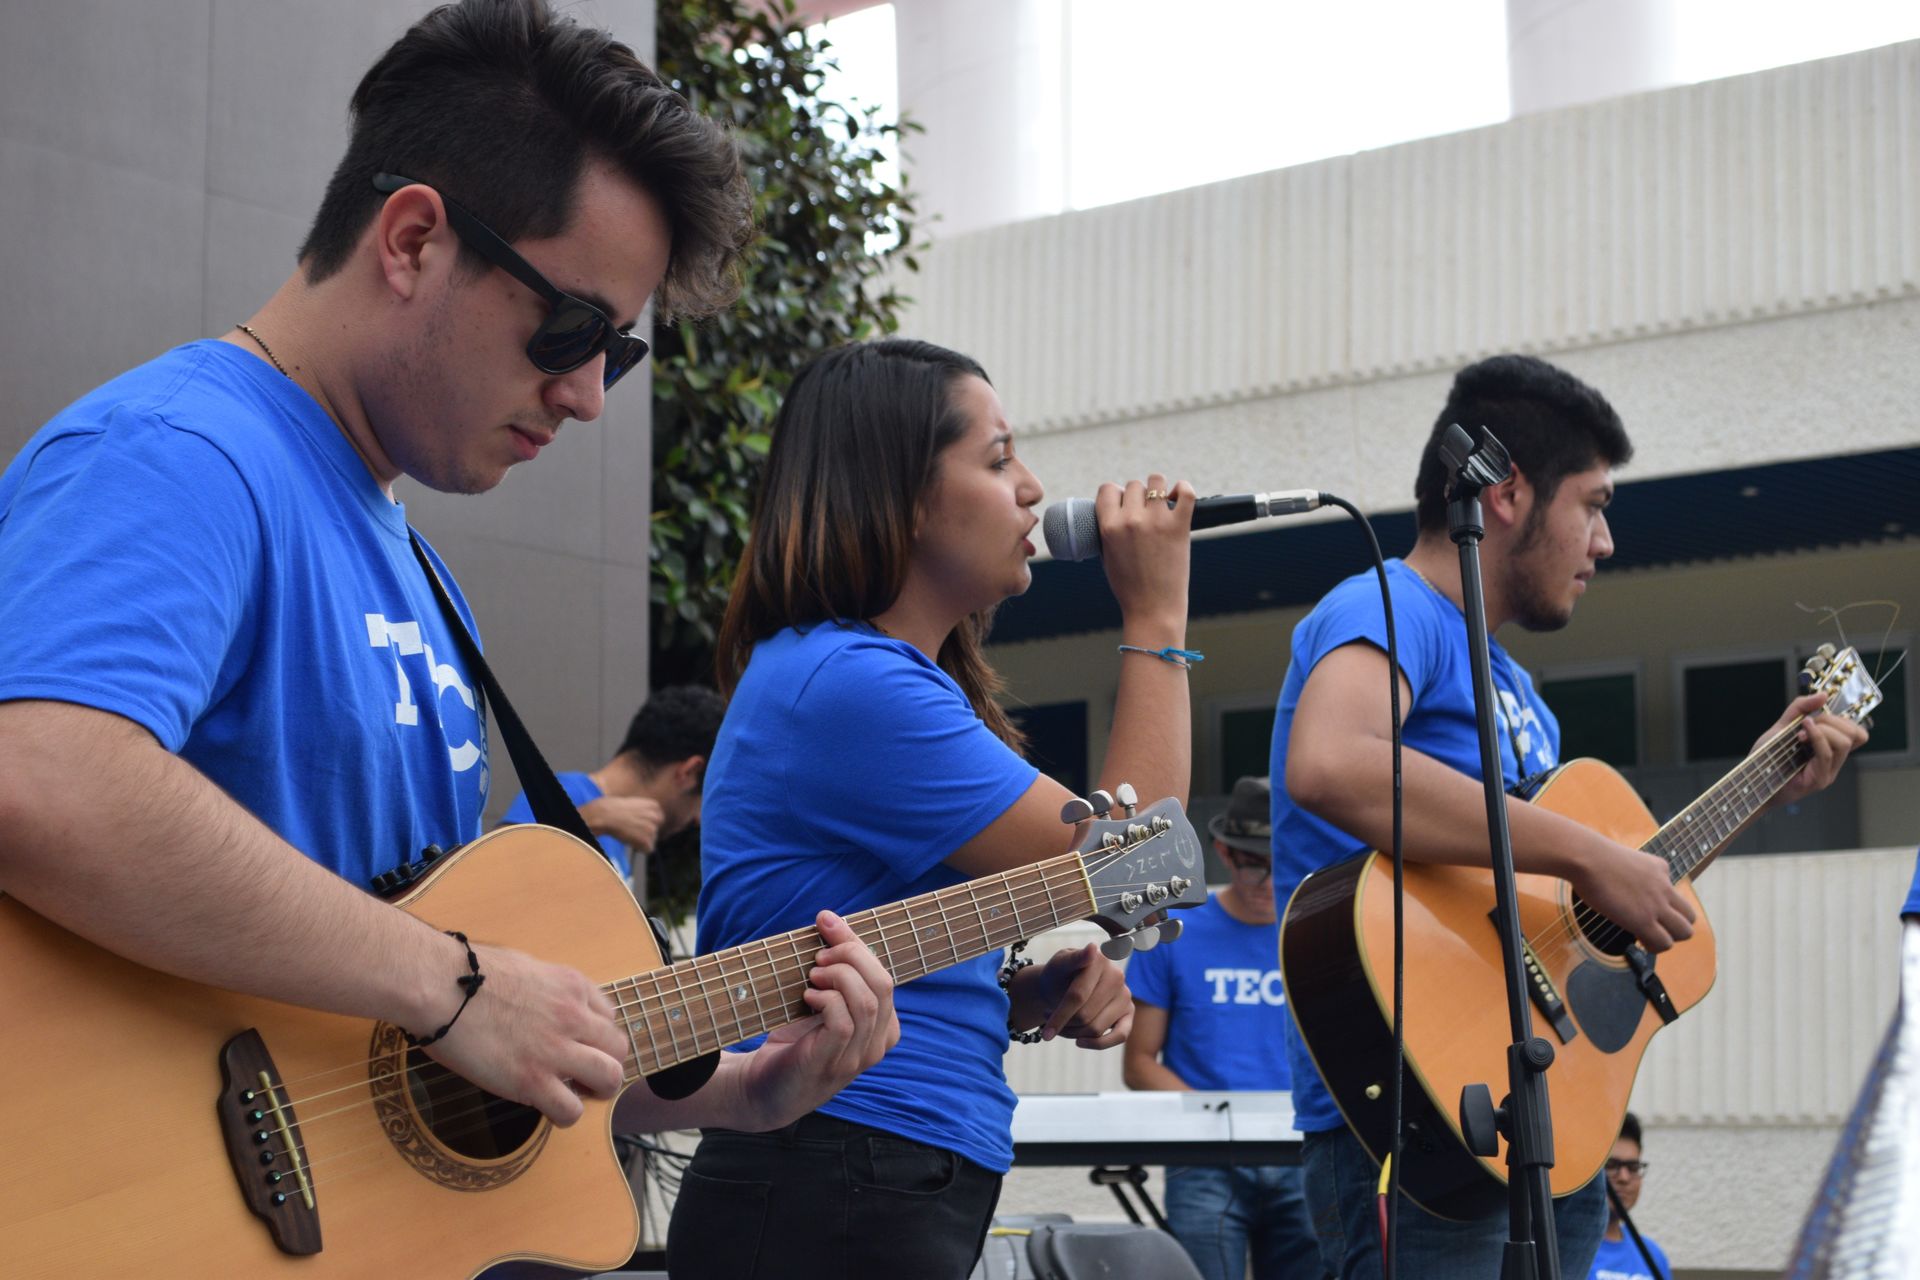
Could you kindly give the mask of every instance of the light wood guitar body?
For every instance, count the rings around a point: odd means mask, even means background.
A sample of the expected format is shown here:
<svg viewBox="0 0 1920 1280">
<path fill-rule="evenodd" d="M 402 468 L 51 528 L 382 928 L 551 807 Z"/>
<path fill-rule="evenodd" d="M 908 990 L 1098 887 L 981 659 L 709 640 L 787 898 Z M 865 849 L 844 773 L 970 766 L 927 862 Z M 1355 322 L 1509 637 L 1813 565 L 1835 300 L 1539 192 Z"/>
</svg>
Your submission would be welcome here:
<svg viewBox="0 0 1920 1280">
<path fill-rule="evenodd" d="M 45 921 L 12 899 L 0 899 L 0 1017 L 12 1046 L 0 1059 L 0 1097 L 10 1158 L 0 1164 L 0 1272 L 10 1277 L 252 1277 L 284 1270 L 312 1276 L 473 1275 L 496 1260 L 521 1256 L 603 1271 L 625 1263 L 638 1241 L 639 1219 L 611 1141 L 611 1102 L 587 1100 L 585 1117 L 565 1130 L 541 1121 L 521 1151 L 485 1160 L 462 1156 L 434 1140 L 412 1109 L 383 1125 L 373 1104 L 372 1023 L 245 997 L 169 977 L 122 960 Z M 401 905 L 427 922 L 574 967 L 607 982 L 662 963 L 649 926 L 610 865 L 576 841 L 541 827 L 491 833 L 438 867 Z M 259 1030 L 293 1099 L 318 1205 L 323 1248 L 309 1257 L 289 1257 L 247 1207 L 215 1119 L 222 1044 L 248 1026 Z"/>
</svg>

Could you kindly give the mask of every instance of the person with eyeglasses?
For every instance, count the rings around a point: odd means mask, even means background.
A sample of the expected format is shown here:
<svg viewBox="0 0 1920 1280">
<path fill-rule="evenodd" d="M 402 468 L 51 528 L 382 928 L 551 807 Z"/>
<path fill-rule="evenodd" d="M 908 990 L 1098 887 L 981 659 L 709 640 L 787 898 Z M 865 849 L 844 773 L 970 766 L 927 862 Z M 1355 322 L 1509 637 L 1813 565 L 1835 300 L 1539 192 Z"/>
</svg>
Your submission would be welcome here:
<svg viewBox="0 0 1920 1280">
<path fill-rule="evenodd" d="M 1671 1266 L 1662 1248 L 1642 1232 L 1635 1243 L 1624 1230 L 1621 1209 L 1630 1213 L 1638 1201 L 1648 1165 L 1643 1156 L 1641 1126 L 1635 1114 L 1627 1112 L 1604 1171 L 1610 1193 L 1608 1220 L 1587 1280 L 1672 1280 Z"/>
<path fill-rule="evenodd" d="M 417 556 L 396 483 L 403 475 L 442 493 L 483 493 L 542 451 L 570 419 L 588 424 L 647 348 L 632 332 L 652 299 L 663 317 L 706 315 L 732 300 L 752 206 L 736 145 L 608 34 L 552 12 L 545 0 L 460 0 L 423 16 L 369 69 L 351 98 L 351 136 L 286 283 L 231 332 L 174 349 L 83 396 L 35 434 L 0 479 L 0 886 L 29 909 L 139 964 L 214 986 L 398 1026 L 451 1070 L 564 1126 L 621 1089 L 630 1043 L 604 990 L 576 970 L 433 927 L 365 892 L 371 880 L 435 844 L 448 849 L 479 836 L 489 781 L 486 714 L 427 574 L 437 572 L 468 628 L 473 618 L 445 563 L 422 542 Z M 621 1132 L 714 1123 L 765 1129 L 804 1113 L 879 1058 L 897 1034 L 889 976 L 841 920 L 822 913 L 823 952 L 804 998 L 813 1015 L 758 1053 L 729 1057 L 711 1083 L 676 1105 L 629 1088 L 613 1120 Z"/>
</svg>

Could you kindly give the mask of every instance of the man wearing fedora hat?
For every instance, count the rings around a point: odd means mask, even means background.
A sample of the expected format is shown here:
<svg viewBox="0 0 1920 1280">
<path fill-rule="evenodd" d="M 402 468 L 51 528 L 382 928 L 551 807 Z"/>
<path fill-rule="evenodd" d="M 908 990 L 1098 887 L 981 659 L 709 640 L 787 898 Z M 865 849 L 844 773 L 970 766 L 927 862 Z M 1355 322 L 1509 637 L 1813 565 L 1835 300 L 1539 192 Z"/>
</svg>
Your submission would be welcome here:
<svg viewBox="0 0 1920 1280">
<path fill-rule="evenodd" d="M 1276 910 L 1271 888 L 1271 786 L 1268 777 L 1242 777 L 1236 781 L 1227 810 L 1209 823 L 1215 847 L 1232 878 L 1206 905 L 1187 914 L 1180 944 L 1135 954 L 1126 975 L 1135 1003 L 1134 1023 L 1123 1054 L 1123 1077 L 1131 1089 L 1280 1090 L 1289 1088 L 1284 997 L 1278 962 Z M 1322 1274 L 1297 1166 L 1235 1167 L 1192 1165 L 1167 1168 L 1165 1201 L 1169 1228 L 1208 1280 L 1273 1280 Z"/>
</svg>

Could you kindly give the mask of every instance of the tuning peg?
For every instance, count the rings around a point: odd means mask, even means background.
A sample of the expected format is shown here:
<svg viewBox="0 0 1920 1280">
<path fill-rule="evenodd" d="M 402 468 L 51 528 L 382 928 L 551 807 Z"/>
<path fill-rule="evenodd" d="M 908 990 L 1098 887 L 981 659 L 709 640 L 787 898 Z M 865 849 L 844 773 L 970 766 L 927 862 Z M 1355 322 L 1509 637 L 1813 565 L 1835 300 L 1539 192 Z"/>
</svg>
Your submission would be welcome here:
<svg viewBox="0 0 1920 1280">
<path fill-rule="evenodd" d="M 1100 946 L 1102 953 L 1111 960 L 1117 961 L 1124 960 L 1134 949 L 1132 935 L 1121 935 L 1105 940 Z"/>
<path fill-rule="evenodd" d="M 1177 918 L 1164 921 L 1159 926 L 1159 940 L 1163 943 L 1171 943 L 1177 941 L 1184 931 L 1184 922 Z"/>
<path fill-rule="evenodd" d="M 1816 650 L 1816 654 L 1825 662 L 1830 662 L 1836 655 L 1837 651 L 1833 643 L 1822 643 Z"/>
<path fill-rule="evenodd" d="M 1799 672 L 1797 676 L 1797 686 L 1800 693 L 1805 694 L 1812 691 L 1816 676 L 1810 667 Z"/>
<path fill-rule="evenodd" d="M 1130 783 L 1123 782 L 1117 785 L 1114 794 L 1117 801 L 1123 809 L 1125 816 L 1130 818 L 1134 816 L 1137 809 L 1138 799 L 1136 791 Z"/>
<path fill-rule="evenodd" d="M 1136 931 L 1133 936 L 1134 948 L 1143 952 L 1152 950 L 1161 940 L 1158 926 L 1146 926 Z"/>
<path fill-rule="evenodd" d="M 1104 790 L 1094 790 L 1088 798 L 1095 815 L 1104 817 L 1113 809 L 1115 802 L 1113 795 Z"/>
<path fill-rule="evenodd" d="M 1076 797 L 1069 800 L 1061 809 L 1061 819 L 1064 824 L 1072 826 L 1091 818 L 1095 812 L 1094 807 L 1087 799 Z"/>
</svg>

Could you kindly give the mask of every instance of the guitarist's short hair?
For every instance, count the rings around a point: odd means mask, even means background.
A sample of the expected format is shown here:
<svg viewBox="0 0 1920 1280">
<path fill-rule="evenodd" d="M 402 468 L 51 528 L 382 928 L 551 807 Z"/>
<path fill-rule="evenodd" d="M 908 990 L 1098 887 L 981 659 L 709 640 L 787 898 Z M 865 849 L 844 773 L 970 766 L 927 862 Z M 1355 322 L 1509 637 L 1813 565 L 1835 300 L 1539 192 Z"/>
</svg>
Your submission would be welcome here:
<svg viewBox="0 0 1920 1280">
<path fill-rule="evenodd" d="M 650 770 L 674 765 L 694 756 L 710 758 L 725 713 L 726 701 L 716 691 L 702 686 L 682 685 L 665 688 L 653 693 L 633 718 L 618 752 L 636 754 Z M 699 770 L 703 782 L 705 765 Z"/>
<path fill-rule="evenodd" d="M 1638 1119 L 1632 1112 L 1624 1113 L 1619 1135 L 1619 1139 L 1633 1142 L 1637 1148 L 1644 1148 L 1641 1125 Z"/>
<path fill-rule="evenodd" d="M 1551 500 L 1564 477 L 1600 464 L 1618 468 L 1631 459 L 1633 448 L 1617 412 L 1598 391 L 1561 368 L 1532 356 L 1502 353 L 1460 370 L 1424 449 L 1415 485 L 1417 523 L 1421 533 L 1446 530 L 1445 470 L 1439 456 L 1439 444 L 1448 425 L 1487 426 L 1508 450 L 1517 469 L 1528 479 L 1541 505 Z"/>
</svg>

